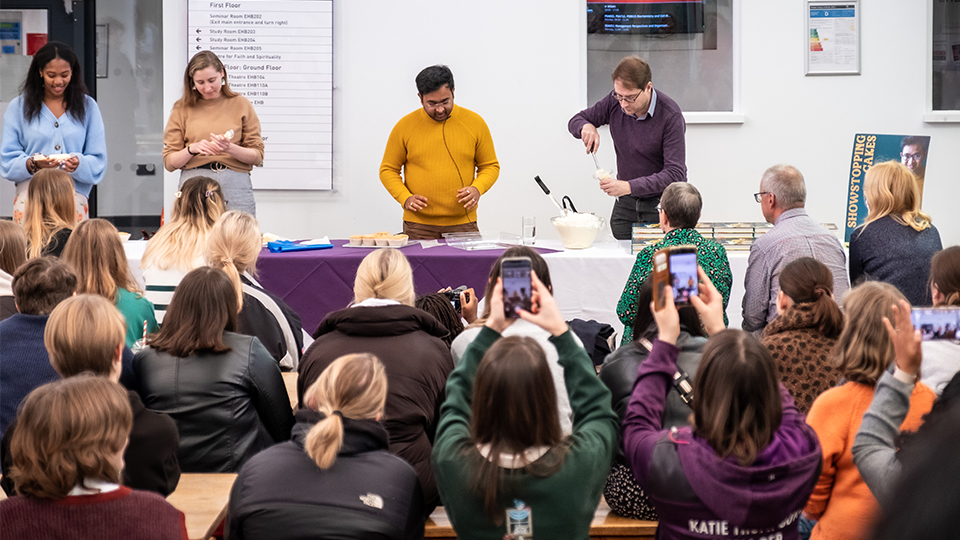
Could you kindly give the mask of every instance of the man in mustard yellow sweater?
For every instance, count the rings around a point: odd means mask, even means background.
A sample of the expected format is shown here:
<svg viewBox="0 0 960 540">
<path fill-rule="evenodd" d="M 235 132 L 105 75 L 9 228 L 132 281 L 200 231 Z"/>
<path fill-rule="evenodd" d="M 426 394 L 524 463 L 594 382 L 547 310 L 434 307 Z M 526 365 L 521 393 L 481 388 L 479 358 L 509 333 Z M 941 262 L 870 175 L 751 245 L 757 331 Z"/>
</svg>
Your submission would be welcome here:
<svg viewBox="0 0 960 540">
<path fill-rule="evenodd" d="M 380 179 L 392 197 L 404 207 L 403 230 L 411 239 L 439 239 L 443 233 L 478 231 L 476 211 L 480 196 L 491 188 L 499 176 L 499 166 L 489 129 L 481 117 L 468 109 L 454 106 L 454 79 L 449 67 L 437 65 L 423 69 L 415 79 L 422 108 L 403 117 L 393 129 L 388 140 L 380 169 Z"/>
</svg>

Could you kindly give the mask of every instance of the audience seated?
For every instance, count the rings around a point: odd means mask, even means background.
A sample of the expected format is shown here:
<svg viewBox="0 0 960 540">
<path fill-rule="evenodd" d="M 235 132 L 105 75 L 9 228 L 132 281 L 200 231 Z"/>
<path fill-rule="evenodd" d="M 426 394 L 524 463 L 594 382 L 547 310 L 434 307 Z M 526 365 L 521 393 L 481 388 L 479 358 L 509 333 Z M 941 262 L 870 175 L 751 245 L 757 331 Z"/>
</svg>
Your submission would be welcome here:
<svg viewBox="0 0 960 540">
<path fill-rule="evenodd" d="M 960 346 L 955 339 L 960 339 L 960 329 L 954 328 L 954 339 L 929 340 L 922 343 L 923 362 L 920 379 L 936 393 L 940 395 L 946 385 L 960 369 Z M 951 246 L 935 254 L 931 261 L 929 286 L 934 307 L 947 307 L 960 308 L 960 246 Z"/>
<path fill-rule="evenodd" d="M 702 199 L 697 187 L 685 182 L 675 182 L 664 189 L 658 209 L 661 229 L 666 233 L 663 240 L 653 245 L 645 247 L 637 254 L 636 261 L 631 272 L 617 306 L 617 313 L 624 326 L 624 333 L 621 345 L 631 343 L 634 320 L 637 316 L 638 305 L 636 301 L 640 287 L 651 273 L 653 268 L 652 261 L 654 253 L 663 248 L 682 245 L 695 245 L 698 249 L 698 263 L 707 273 L 723 297 L 724 312 L 728 304 L 732 282 L 732 275 L 725 249 L 717 242 L 704 238 L 695 229 L 701 215 Z M 723 321 L 727 322 L 726 313 Z"/>
<path fill-rule="evenodd" d="M 157 322 L 162 324 L 166 310 L 175 289 L 185 274 L 193 269 L 204 265 L 203 256 L 207 234 L 226 209 L 220 184 L 209 177 L 197 176 L 184 181 L 176 196 L 169 222 L 165 223 L 149 241 L 141 261 L 146 297 L 154 305 Z"/>
<path fill-rule="evenodd" d="M 960 445 L 960 406 L 955 402 L 944 413 L 937 430 L 926 431 L 923 438 L 917 441 L 918 449 L 912 459 L 904 461 L 903 472 L 891 495 L 889 507 L 873 529 L 872 538 L 878 540 L 921 540 L 956 537 L 957 533 L 957 510 L 960 506 L 960 462 L 957 458 L 957 449 Z"/>
<path fill-rule="evenodd" d="M 818 521 L 811 534 L 811 539 L 832 538 L 858 538 L 869 529 L 878 511 L 877 503 L 853 462 L 852 445 L 864 414 L 872 401 L 877 381 L 894 360 L 895 349 L 892 340 L 884 328 L 883 319 L 895 320 L 892 306 L 906 299 L 893 285 L 879 282 L 868 282 L 854 288 L 844 299 L 845 325 L 835 348 L 839 373 L 846 381 L 843 385 L 827 390 L 815 400 L 806 421 L 816 431 L 823 449 L 823 470 L 804 512 L 805 518 Z M 909 399 L 909 411 L 900 429 L 914 432 L 920 424 L 922 416 L 931 410 L 935 394 L 922 383 L 917 383 Z"/>
<path fill-rule="evenodd" d="M 634 341 L 623 345 L 606 358 L 599 374 L 601 381 L 610 389 L 612 396 L 612 405 L 622 425 L 633 390 L 639 366 L 648 358 L 658 331 L 650 306 L 653 299 L 653 288 L 652 277 L 648 277 L 643 283 L 637 295 L 636 315 L 632 334 Z M 612 511 L 622 516 L 636 519 L 657 520 L 656 511 L 639 486 L 619 444 L 614 461 L 604 489 L 604 498 Z M 701 358 L 702 350 L 707 341 L 699 316 L 693 306 L 679 308 L 680 331 L 676 345 L 679 350 L 677 361 L 677 373 L 688 377 L 689 389 L 688 395 L 692 395 L 692 388 Z M 669 389 L 662 418 L 662 425 L 665 429 L 678 428 L 690 425 L 689 419 L 693 411 L 690 404 L 684 400 L 674 383 Z"/>
<path fill-rule="evenodd" d="M 616 445 L 616 416 L 609 406 L 610 393 L 597 378 L 592 363 L 565 323 L 548 288 L 534 274 L 532 278 L 536 314 L 520 310 L 520 317 L 550 333 L 563 367 L 574 416 L 574 434 L 565 437 L 560 428 L 555 392 L 543 348 L 533 338 L 516 336 L 502 337 L 506 328 L 501 279 L 486 297 L 490 310 L 483 327 L 450 377 L 433 454 L 433 461 L 445 509 L 459 538 L 503 538 L 505 533 L 518 537 L 557 538 L 587 538 Z M 533 531 L 524 528 L 532 522 Z"/>
<path fill-rule="evenodd" d="M 47 352 L 44 347 L 44 331 L 50 314 L 59 303 L 75 293 L 77 281 L 75 274 L 66 264 L 53 257 L 45 257 L 30 260 L 19 267 L 13 277 L 13 293 L 20 313 L 0 322 L 0 433 L 4 433 L 17 414 L 17 409 L 24 397 L 42 384 L 56 380 L 60 377 L 51 366 Z"/>
<path fill-rule="evenodd" d="M 908 414 L 912 395 L 922 364 L 921 333 L 912 326 L 909 304 L 902 302 L 900 306 L 893 306 L 895 326 L 885 321 L 884 325 L 895 349 L 895 365 L 885 371 L 877 383 L 872 403 L 864 415 L 852 449 L 854 462 L 860 474 L 872 493 L 886 510 L 891 510 L 890 502 L 900 478 L 902 461 L 908 461 L 915 456 L 925 437 L 943 428 L 942 422 L 946 411 L 960 401 L 960 376 L 955 376 L 935 403 L 916 433 L 902 436 L 899 428 Z"/>
<path fill-rule="evenodd" d="M 832 350 L 843 328 L 843 315 L 833 296 L 833 276 L 827 267 L 813 258 L 801 257 L 784 266 L 779 276 L 779 289 L 776 305 L 778 316 L 764 328 L 761 343 L 766 346 L 777 364 L 780 380 L 791 393 L 800 412 L 806 414 L 817 396 L 837 383 L 840 375 L 830 361 Z"/>
<path fill-rule="evenodd" d="M 202 267 L 189 272 L 180 283 L 170 303 L 166 319 L 159 332 L 148 337 L 147 346 L 134 357 L 134 370 L 144 405 L 151 410 L 168 414 L 177 424 L 180 437 L 179 463 L 184 472 L 237 472 L 245 462 L 258 452 L 278 442 L 288 440 L 294 421 L 290 404 L 278 365 L 256 338 L 234 333 L 237 327 L 238 301 L 233 284 L 224 272 L 216 268 Z"/>
<path fill-rule="evenodd" d="M 240 305 L 238 333 L 256 337 L 266 348 L 281 367 L 287 370 L 295 370 L 299 364 L 303 347 L 303 333 L 299 316 L 278 297 L 262 288 L 256 281 L 256 263 L 262 247 L 262 237 L 255 217 L 237 210 L 225 212 L 211 229 L 208 236 L 205 257 L 210 266 L 224 270 L 233 282 L 238 294 Z"/>
<path fill-rule="evenodd" d="M 805 209 L 806 189 L 802 174 L 793 166 L 780 164 L 770 167 L 764 174 L 760 183 L 760 192 L 755 195 L 766 221 L 775 225 L 751 245 L 744 285 L 742 328 L 759 336 L 764 327 L 777 316 L 776 304 L 779 288 L 777 278 L 786 264 L 800 257 L 811 257 L 826 265 L 834 276 L 834 298 L 842 298 L 848 287 L 845 253 L 838 238 L 808 215 Z"/>
<path fill-rule="evenodd" d="M 64 300 L 51 313 L 44 334 L 44 341 L 52 366 L 62 378 L 68 378 L 85 372 L 104 377 L 118 383 L 121 373 L 125 322 L 122 316 L 110 302 L 97 295 L 79 295 Z M 146 410 L 136 391 L 127 391 L 133 418 L 132 430 L 124 453 L 123 484 L 132 488 L 155 492 L 167 497 L 176 487 L 181 474 L 177 460 L 178 438 L 176 425 L 168 416 Z M 16 426 L 14 421 L 3 437 L 3 490 L 12 495 L 12 481 L 8 483 L 9 457 L 9 443 Z"/>
<path fill-rule="evenodd" d="M 57 168 L 39 170 L 29 182 L 28 194 L 23 225 L 28 244 L 28 258 L 47 256 L 59 257 L 70 235 L 78 220 L 76 209 L 73 180 L 67 172 Z"/>
<path fill-rule="evenodd" d="M 942 248 L 939 232 L 933 225 L 929 216 L 920 210 L 920 193 L 916 178 L 907 166 L 897 161 L 890 161 L 871 166 L 865 175 L 863 194 L 869 211 L 864 224 L 852 232 L 849 243 L 850 282 L 855 285 L 865 280 L 881 281 L 896 286 L 913 306 L 928 306 L 931 300 L 928 282 L 930 262 L 934 254 Z"/>
<path fill-rule="evenodd" d="M 457 365 L 469 346 L 481 332 L 486 321 L 491 316 L 491 307 L 488 301 L 501 274 L 501 264 L 504 259 L 514 257 L 527 257 L 531 259 L 531 268 L 552 295 L 553 291 L 549 268 L 545 260 L 534 249 L 524 246 L 514 246 L 507 249 L 494 263 L 491 267 L 484 295 L 483 310 L 480 317 L 457 337 L 451 347 L 454 364 Z M 538 343 L 545 353 L 556 393 L 561 430 L 564 435 L 572 433 L 573 427 L 571 406 L 565 383 L 564 370 L 559 361 L 559 355 L 556 347 L 550 339 L 551 335 L 537 325 L 522 319 L 507 319 L 505 323 L 506 327 L 501 333 L 504 337 L 515 336 L 530 337 Z M 581 346 L 580 339 L 571 333 L 576 343 Z"/>
<path fill-rule="evenodd" d="M 108 221 L 101 219 L 90 219 L 79 224 L 68 241 L 61 258 L 74 269 L 78 279 L 77 294 L 97 294 L 112 302 L 125 319 L 125 345 L 132 348 L 138 340 L 144 339 L 146 333 L 155 333 L 158 328 L 153 304 L 143 296 L 143 291 L 132 274 L 117 229 Z"/>
<path fill-rule="evenodd" d="M 306 391 L 305 402 L 308 406 L 299 410 L 292 440 L 263 451 L 244 465 L 231 490 L 226 539 L 267 539 L 276 540 L 310 538 L 367 539 L 422 539 L 424 532 L 423 499 L 416 473 L 409 464 L 388 452 L 388 434 L 381 422 L 387 397 L 387 377 L 384 366 L 375 356 L 363 353 L 343 356 L 332 362 Z"/>
<path fill-rule="evenodd" d="M 8 318 L 17 312 L 12 290 L 12 277 L 18 267 L 26 261 L 26 238 L 22 228 L 11 221 L 0 220 L 0 321 Z"/>
<path fill-rule="evenodd" d="M 664 400 L 677 367 L 679 319 L 669 287 L 665 308 L 653 313 L 659 333 L 649 356 L 641 365 L 623 426 L 623 449 L 641 486 L 657 509 L 659 519 L 658 538 L 696 538 L 737 536 L 759 532 L 766 538 L 797 538 L 797 518 L 814 485 L 821 457 L 816 435 L 805 423 L 788 392 L 778 381 L 775 363 L 765 348 L 750 333 L 724 329 L 721 297 L 701 268 L 700 295 L 691 299 L 711 337 L 704 347 L 693 390 L 694 426 L 668 430 L 663 427 Z"/>
<path fill-rule="evenodd" d="M 10 473 L 19 495 L 0 502 L 0 521 L 3 525 L 3 537 L 12 539 L 57 540 L 64 538 L 107 540 L 188 539 L 184 515 L 157 494 L 135 490 L 120 485 L 124 447 L 130 434 L 133 417 L 126 392 L 117 384 L 103 377 L 80 375 L 44 385 L 33 391 L 26 399 L 18 419 L 19 426 L 11 441 L 12 467 Z"/>
<path fill-rule="evenodd" d="M 434 317 L 413 306 L 415 298 L 412 270 L 409 263 L 399 249 L 373 250 L 358 266 L 354 287 L 354 302 L 351 307 L 328 314 L 313 335 L 315 341 L 306 351 L 298 369 L 297 395 L 300 403 L 304 403 L 306 391 L 337 358 L 350 353 L 368 352 L 378 357 L 385 366 L 389 384 L 383 424 L 390 436 L 390 451 L 409 462 L 417 472 L 424 497 L 424 512 L 429 513 L 439 502 L 436 484 L 430 465 L 430 454 L 447 377 L 453 367 L 449 349 L 441 339 L 448 333 Z"/>
<path fill-rule="evenodd" d="M 441 293 L 435 293 L 417 297 L 415 301 L 415 307 L 424 311 L 435 317 L 442 326 L 447 329 L 448 333 L 446 337 L 442 338 L 445 344 L 449 347 L 457 336 L 464 330 L 463 321 L 445 294 Z"/>
</svg>

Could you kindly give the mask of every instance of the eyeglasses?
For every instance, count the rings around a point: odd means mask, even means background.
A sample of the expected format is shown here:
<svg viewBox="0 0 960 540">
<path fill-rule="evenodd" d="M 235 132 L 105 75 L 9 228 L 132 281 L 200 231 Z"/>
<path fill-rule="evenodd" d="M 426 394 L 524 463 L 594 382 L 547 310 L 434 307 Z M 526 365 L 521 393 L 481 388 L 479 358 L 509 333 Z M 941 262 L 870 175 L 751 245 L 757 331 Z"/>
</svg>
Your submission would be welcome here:
<svg viewBox="0 0 960 540">
<path fill-rule="evenodd" d="M 641 91 L 634 95 L 630 96 L 624 96 L 619 94 L 615 91 L 612 92 L 613 97 L 619 102 L 634 103 L 645 90 L 641 90 Z"/>
<path fill-rule="evenodd" d="M 923 157 L 922 153 L 907 154 L 901 153 L 901 158 L 911 160 L 918 162 L 922 161 Z"/>
<path fill-rule="evenodd" d="M 763 195 L 765 195 L 770 193 L 772 192 L 759 192 L 754 194 L 755 201 L 761 204 Z"/>
<path fill-rule="evenodd" d="M 656 209 L 659 212 L 663 210 L 661 204 L 657 204 Z"/>
</svg>

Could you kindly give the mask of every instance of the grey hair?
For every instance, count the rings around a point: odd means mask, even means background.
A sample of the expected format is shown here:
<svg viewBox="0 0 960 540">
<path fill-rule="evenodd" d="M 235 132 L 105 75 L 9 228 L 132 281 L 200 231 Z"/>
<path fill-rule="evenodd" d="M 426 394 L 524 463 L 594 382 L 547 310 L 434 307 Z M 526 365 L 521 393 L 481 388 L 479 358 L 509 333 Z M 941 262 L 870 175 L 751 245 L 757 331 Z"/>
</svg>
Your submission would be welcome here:
<svg viewBox="0 0 960 540">
<path fill-rule="evenodd" d="M 777 206 L 785 210 L 800 208 L 805 205 L 806 193 L 804 178 L 798 169 L 793 166 L 785 164 L 778 164 L 766 169 L 761 181 L 761 190 L 774 194 Z"/>
<path fill-rule="evenodd" d="M 675 182 L 670 184 L 664 189 L 660 201 L 661 207 L 672 227 L 686 229 L 695 228 L 700 218 L 702 207 L 702 196 L 695 186 L 686 182 Z"/>
</svg>

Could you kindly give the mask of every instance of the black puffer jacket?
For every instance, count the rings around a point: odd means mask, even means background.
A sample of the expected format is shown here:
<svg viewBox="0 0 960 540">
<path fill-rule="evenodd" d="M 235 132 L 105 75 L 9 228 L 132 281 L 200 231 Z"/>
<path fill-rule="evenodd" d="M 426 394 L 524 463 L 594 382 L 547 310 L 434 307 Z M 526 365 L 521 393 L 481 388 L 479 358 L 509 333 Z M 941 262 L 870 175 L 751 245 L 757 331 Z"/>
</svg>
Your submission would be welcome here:
<svg viewBox="0 0 960 540">
<path fill-rule="evenodd" d="M 649 351 L 636 340 L 620 347 L 606 358 L 599 374 L 601 381 L 611 390 L 613 407 L 622 425 L 637 376 L 639 366 L 649 356 Z M 678 367 L 687 373 L 693 386 L 703 347 L 708 339 L 690 335 L 686 330 L 681 330 L 676 344 L 680 351 L 677 362 Z M 665 428 L 685 426 L 689 424 L 689 417 L 693 410 L 681 398 L 678 391 L 671 385 L 665 405 L 662 421 Z M 622 452 L 622 445 L 617 446 L 616 462 L 627 465 Z"/>
<path fill-rule="evenodd" d="M 176 423 L 180 436 L 179 462 L 182 472 L 237 472 L 242 464 L 258 452 L 276 443 L 289 439 L 294 419 L 278 364 L 256 338 L 225 331 L 224 342 L 232 350 L 220 354 L 200 352 L 183 359 L 147 348 L 137 354 L 133 362 L 140 395 L 145 406 L 152 410 L 168 414 Z"/>
<path fill-rule="evenodd" d="M 323 418 L 322 414 L 309 410 L 301 410 L 297 414 L 292 440 L 264 451 L 245 464 L 233 486 L 230 498 L 226 536 L 227 540 L 286 539 L 312 538 L 321 539 L 399 539 L 422 538 L 424 527 L 422 496 L 416 474 L 409 464 L 388 452 L 388 434 L 381 424 L 373 420 L 344 419 L 344 442 L 334 464 L 327 470 L 319 469 L 303 448 L 306 436 L 313 424 Z"/>
<path fill-rule="evenodd" d="M 441 339 L 448 331 L 432 316 L 418 308 L 397 304 L 382 306 L 357 306 L 331 313 L 321 323 L 314 335 L 315 341 L 306 351 L 299 367 L 298 398 L 302 404 L 304 393 L 326 367 L 341 356 L 353 353 L 368 352 L 377 356 L 385 366 L 388 379 L 388 392 L 383 423 L 389 434 L 391 452 L 406 460 L 416 470 L 425 498 L 425 511 L 430 512 L 440 501 L 430 461 L 433 440 L 439 418 L 439 409 L 443 402 L 446 380 L 453 368 L 450 350 Z"/>
</svg>

